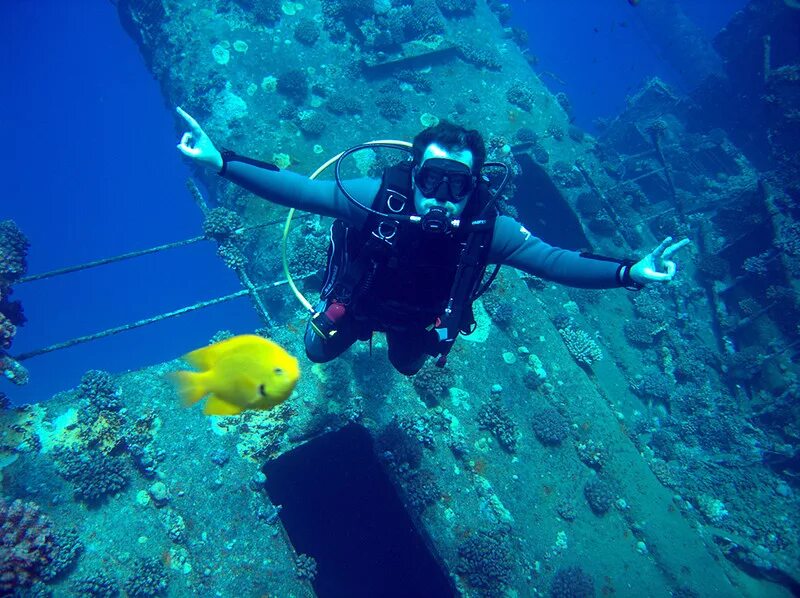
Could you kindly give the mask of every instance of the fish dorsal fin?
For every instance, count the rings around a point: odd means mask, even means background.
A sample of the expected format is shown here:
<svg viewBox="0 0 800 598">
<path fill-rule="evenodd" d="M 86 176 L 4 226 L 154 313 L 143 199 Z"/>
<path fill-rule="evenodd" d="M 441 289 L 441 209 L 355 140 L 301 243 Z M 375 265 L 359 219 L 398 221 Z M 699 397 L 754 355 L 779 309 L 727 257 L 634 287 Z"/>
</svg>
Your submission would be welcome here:
<svg viewBox="0 0 800 598">
<path fill-rule="evenodd" d="M 213 415 L 222 416 L 235 415 L 239 414 L 243 411 L 242 408 L 234 404 L 228 402 L 214 395 L 212 395 L 205 404 L 204 409 L 204 413 L 207 415 Z"/>
<path fill-rule="evenodd" d="M 232 352 L 255 347 L 261 348 L 265 346 L 270 346 L 275 344 L 255 335 L 238 335 L 196 350 L 184 355 L 183 358 L 194 367 L 203 370 L 211 369 L 218 360 L 224 355 Z"/>
</svg>

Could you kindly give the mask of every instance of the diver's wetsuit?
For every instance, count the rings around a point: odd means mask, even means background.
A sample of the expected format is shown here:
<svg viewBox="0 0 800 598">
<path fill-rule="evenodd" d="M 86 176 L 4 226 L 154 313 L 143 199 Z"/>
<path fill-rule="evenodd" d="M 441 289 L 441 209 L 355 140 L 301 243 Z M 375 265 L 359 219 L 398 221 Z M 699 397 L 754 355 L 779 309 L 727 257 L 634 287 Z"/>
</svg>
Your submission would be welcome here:
<svg viewBox="0 0 800 598">
<path fill-rule="evenodd" d="M 548 280 L 574 287 L 602 289 L 625 286 L 621 262 L 584 256 L 577 252 L 554 247 L 532 235 L 515 219 L 502 215 L 497 217 L 488 257 L 489 263 L 507 265 Z M 274 166 L 226 152 L 221 176 L 270 201 L 300 210 L 337 218 L 356 226 L 363 226 L 368 214 L 347 199 L 334 181 L 313 181 L 302 175 L 288 171 L 277 171 Z M 387 338 L 390 362 L 403 374 L 410 375 L 417 372 L 433 349 L 429 333 L 425 329 L 387 330 Z M 326 362 L 338 356 L 356 340 L 365 336 L 365 331 L 344 322 L 332 339 L 325 341 L 308 327 L 305 340 L 308 357 L 314 362 Z M 380 188 L 381 180 L 364 178 L 344 182 L 348 191 L 361 203 L 371 206 Z"/>
</svg>

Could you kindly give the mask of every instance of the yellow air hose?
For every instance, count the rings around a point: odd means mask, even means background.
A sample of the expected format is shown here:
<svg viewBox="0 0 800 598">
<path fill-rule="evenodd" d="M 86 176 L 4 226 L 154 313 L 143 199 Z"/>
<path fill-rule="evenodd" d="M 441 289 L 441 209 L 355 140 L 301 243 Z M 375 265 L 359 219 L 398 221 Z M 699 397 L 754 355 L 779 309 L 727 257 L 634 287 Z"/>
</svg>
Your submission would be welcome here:
<svg viewBox="0 0 800 598">
<path fill-rule="evenodd" d="M 299 290 L 294 282 L 288 267 L 287 252 L 287 240 L 290 229 L 290 225 L 295 209 L 290 208 L 284 228 L 281 247 L 283 268 L 286 279 L 292 291 L 304 307 L 312 314 L 317 313 L 312 305 Z M 364 143 L 363 145 L 376 145 L 380 146 L 393 145 L 411 148 L 412 144 L 406 141 L 390 140 L 376 140 Z M 309 179 L 314 180 L 323 172 L 340 158 L 346 152 L 341 152 L 328 160 L 317 169 L 314 173 L 309 176 Z"/>
</svg>

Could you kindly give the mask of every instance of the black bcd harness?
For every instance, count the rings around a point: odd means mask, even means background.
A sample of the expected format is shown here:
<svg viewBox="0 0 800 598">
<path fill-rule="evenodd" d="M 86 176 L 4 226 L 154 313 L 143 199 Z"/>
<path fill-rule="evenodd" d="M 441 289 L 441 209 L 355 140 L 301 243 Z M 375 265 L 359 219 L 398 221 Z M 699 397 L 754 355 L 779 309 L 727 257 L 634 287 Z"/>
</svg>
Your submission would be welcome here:
<svg viewBox="0 0 800 598">
<path fill-rule="evenodd" d="M 384 170 L 381 186 L 372 206 L 374 210 L 360 228 L 336 219 L 331 227 L 327 267 L 320 295 L 326 302 L 326 310 L 313 314 L 311 324 L 315 332 L 325 338 L 330 338 L 337 333 L 337 322 L 347 314 L 362 320 L 367 331 L 416 326 L 431 327 L 434 349 L 427 351 L 438 358 L 435 365 L 443 367 L 457 335 L 473 333 L 476 325 L 472 305 L 496 275 L 496 269 L 487 283 L 481 285 L 487 266 L 487 258 L 493 234 L 496 211 L 491 207 L 489 216 L 482 215 L 470 220 L 462 219 L 458 227 L 448 231 L 424 231 L 422 225 L 391 217 L 415 213 L 411 173 L 414 163 L 407 161 Z M 467 209 L 489 205 L 491 197 L 486 180 L 480 177 L 474 194 Z M 399 293 L 407 300 L 395 304 L 387 298 Z M 422 267 L 413 260 L 426 259 L 428 263 Z M 432 289 L 433 298 L 424 296 Z"/>
</svg>

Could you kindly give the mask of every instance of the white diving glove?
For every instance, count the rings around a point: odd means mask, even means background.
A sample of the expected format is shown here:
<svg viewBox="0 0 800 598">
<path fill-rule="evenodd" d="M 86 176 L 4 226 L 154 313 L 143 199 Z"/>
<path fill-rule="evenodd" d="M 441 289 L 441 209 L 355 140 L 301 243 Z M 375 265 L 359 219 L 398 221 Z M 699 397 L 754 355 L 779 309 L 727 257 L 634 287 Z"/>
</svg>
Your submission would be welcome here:
<svg viewBox="0 0 800 598">
<path fill-rule="evenodd" d="M 175 108 L 179 115 L 185 119 L 191 130 L 184 133 L 177 147 L 184 155 L 192 159 L 203 166 L 212 170 L 216 173 L 220 172 L 223 166 L 223 160 L 221 155 L 209 137 L 195 119 L 180 107 Z"/>
</svg>

